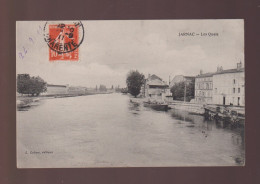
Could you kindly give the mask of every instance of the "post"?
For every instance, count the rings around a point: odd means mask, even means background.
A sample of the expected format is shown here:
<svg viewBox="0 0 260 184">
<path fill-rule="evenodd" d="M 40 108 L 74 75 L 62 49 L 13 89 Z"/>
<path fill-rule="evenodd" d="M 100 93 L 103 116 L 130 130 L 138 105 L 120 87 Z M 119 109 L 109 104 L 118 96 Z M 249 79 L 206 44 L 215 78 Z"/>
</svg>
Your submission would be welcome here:
<svg viewBox="0 0 260 184">
<path fill-rule="evenodd" d="M 185 86 L 184 93 L 184 104 L 186 101 L 186 81 L 184 81 Z"/>
</svg>

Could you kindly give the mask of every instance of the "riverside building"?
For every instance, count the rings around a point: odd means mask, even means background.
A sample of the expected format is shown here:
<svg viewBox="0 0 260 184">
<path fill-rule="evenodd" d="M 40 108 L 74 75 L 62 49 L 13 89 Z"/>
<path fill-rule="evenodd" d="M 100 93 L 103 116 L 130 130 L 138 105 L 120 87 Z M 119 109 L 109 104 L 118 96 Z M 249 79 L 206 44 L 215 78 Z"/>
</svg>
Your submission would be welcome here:
<svg viewBox="0 0 260 184">
<path fill-rule="evenodd" d="M 228 105 L 241 106 L 245 106 L 245 86 L 244 69 L 241 62 L 237 63 L 237 67 L 233 69 L 229 69 L 225 70 L 221 67 L 217 67 L 217 72 L 204 74 L 200 73 L 200 75 L 196 76 L 195 83 L 195 103 L 208 104 Z"/>
</svg>

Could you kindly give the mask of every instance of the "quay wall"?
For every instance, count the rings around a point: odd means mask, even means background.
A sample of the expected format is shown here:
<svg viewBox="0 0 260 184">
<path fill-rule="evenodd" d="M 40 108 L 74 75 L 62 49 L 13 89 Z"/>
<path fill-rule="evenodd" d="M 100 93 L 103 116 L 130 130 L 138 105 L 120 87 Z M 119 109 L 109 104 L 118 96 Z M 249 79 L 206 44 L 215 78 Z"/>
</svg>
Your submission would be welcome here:
<svg viewBox="0 0 260 184">
<path fill-rule="evenodd" d="M 182 102 L 178 102 L 174 101 L 174 102 L 169 103 L 169 107 L 174 108 L 172 109 L 177 109 L 186 111 L 197 114 L 202 114 L 200 115 L 204 114 L 205 111 L 203 106 L 202 104 L 198 104 L 186 102 L 187 103 Z"/>
</svg>

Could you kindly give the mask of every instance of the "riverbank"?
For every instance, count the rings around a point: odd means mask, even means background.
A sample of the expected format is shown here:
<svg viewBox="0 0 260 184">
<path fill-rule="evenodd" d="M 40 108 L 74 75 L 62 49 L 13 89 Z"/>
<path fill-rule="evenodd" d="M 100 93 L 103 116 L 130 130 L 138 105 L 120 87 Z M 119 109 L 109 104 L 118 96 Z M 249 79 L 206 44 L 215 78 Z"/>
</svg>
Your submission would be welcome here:
<svg viewBox="0 0 260 184">
<path fill-rule="evenodd" d="M 109 94 L 112 92 L 88 92 L 84 94 L 57 94 L 49 95 L 31 96 L 17 96 L 16 100 L 17 106 L 17 108 L 21 109 L 23 108 L 27 108 L 43 99 L 61 98 L 75 97 L 82 96 L 94 95 L 101 94 Z"/>
<path fill-rule="evenodd" d="M 235 112 L 239 115 L 244 117 L 245 115 L 245 108 L 240 106 L 230 106 L 216 105 L 210 104 L 212 105 L 208 105 L 193 103 L 189 102 L 177 101 L 176 100 L 169 102 L 170 101 L 166 102 L 166 103 L 170 109 L 175 109 L 189 112 L 191 114 L 201 115 L 205 115 L 205 108 L 212 108 L 214 109 L 219 108 L 223 110 L 224 109 L 228 110 L 230 112 Z M 143 103 L 149 99 L 138 97 L 140 98 L 135 98 L 130 96 L 130 102 L 135 103 Z"/>
<path fill-rule="evenodd" d="M 169 107 L 173 109 L 184 110 L 182 111 L 187 111 L 192 114 L 203 115 L 205 112 L 204 108 L 202 104 L 198 104 L 187 102 L 184 103 L 184 102 L 175 101 L 173 102 L 168 103 Z"/>
<path fill-rule="evenodd" d="M 176 109 L 186 111 L 190 113 L 191 114 L 203 115 L 205 111 L 203 106 L 202 104 L 198 104 L 187 102 L 178 101 L 174 101 L 172 102 L 166 102 L 166 103 L 170 109 Z M 144 102 L 148 100 L 149 99 L 143 98 L 138 98 L 130 97 L 130 101 L 133 103 L 139 103 L 139 104 Z"/>
</svg>

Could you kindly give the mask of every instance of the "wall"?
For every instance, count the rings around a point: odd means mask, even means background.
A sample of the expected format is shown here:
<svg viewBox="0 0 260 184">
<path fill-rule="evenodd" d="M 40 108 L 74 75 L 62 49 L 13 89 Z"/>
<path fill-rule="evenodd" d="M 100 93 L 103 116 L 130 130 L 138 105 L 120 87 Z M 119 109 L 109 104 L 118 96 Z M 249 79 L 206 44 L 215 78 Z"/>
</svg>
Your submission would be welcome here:
<svg viewBox="0 0 260 184">
<path fill-rule="evenodd" d="M 195 79 L 195 102 L 203 104 L 203 103 L 207 104 L 211 104 L 213 102 L 212 98 L 213 86 L 213 77 L 200 77 Z"/>
<path fill-rule="evenodd" d="M 223 104 L 223 100 L 225 96 L 225 105 L 230 105 L 230 104 L 243 106 L 245 105 L 244 94 L 244 72 L 237 72 L 235 73 L 231 73 L 217 74 L 213 76 L 213 103 L 216 104 Z M 240 98 L 240 100 L 237 99 Z"/>
<path fill-rule="evenodd" d="M 68 89 L 68 93 L 71 94 L 80 95 L 81 94 L 85 94 L 86 92 L 86 88 L 82 87 L 69 87 Z"/>
<path fill-rule="evenodd" d="M 47 85 L 47 89 L 46 93 L 43 93 L 43 95 L 50 95 L 63 94 L 67 94 L 68 92 L 68 88 L 65 86 L 57 86 L 59 85 L 55 86 L 51 86 Z"/>
</svg>

